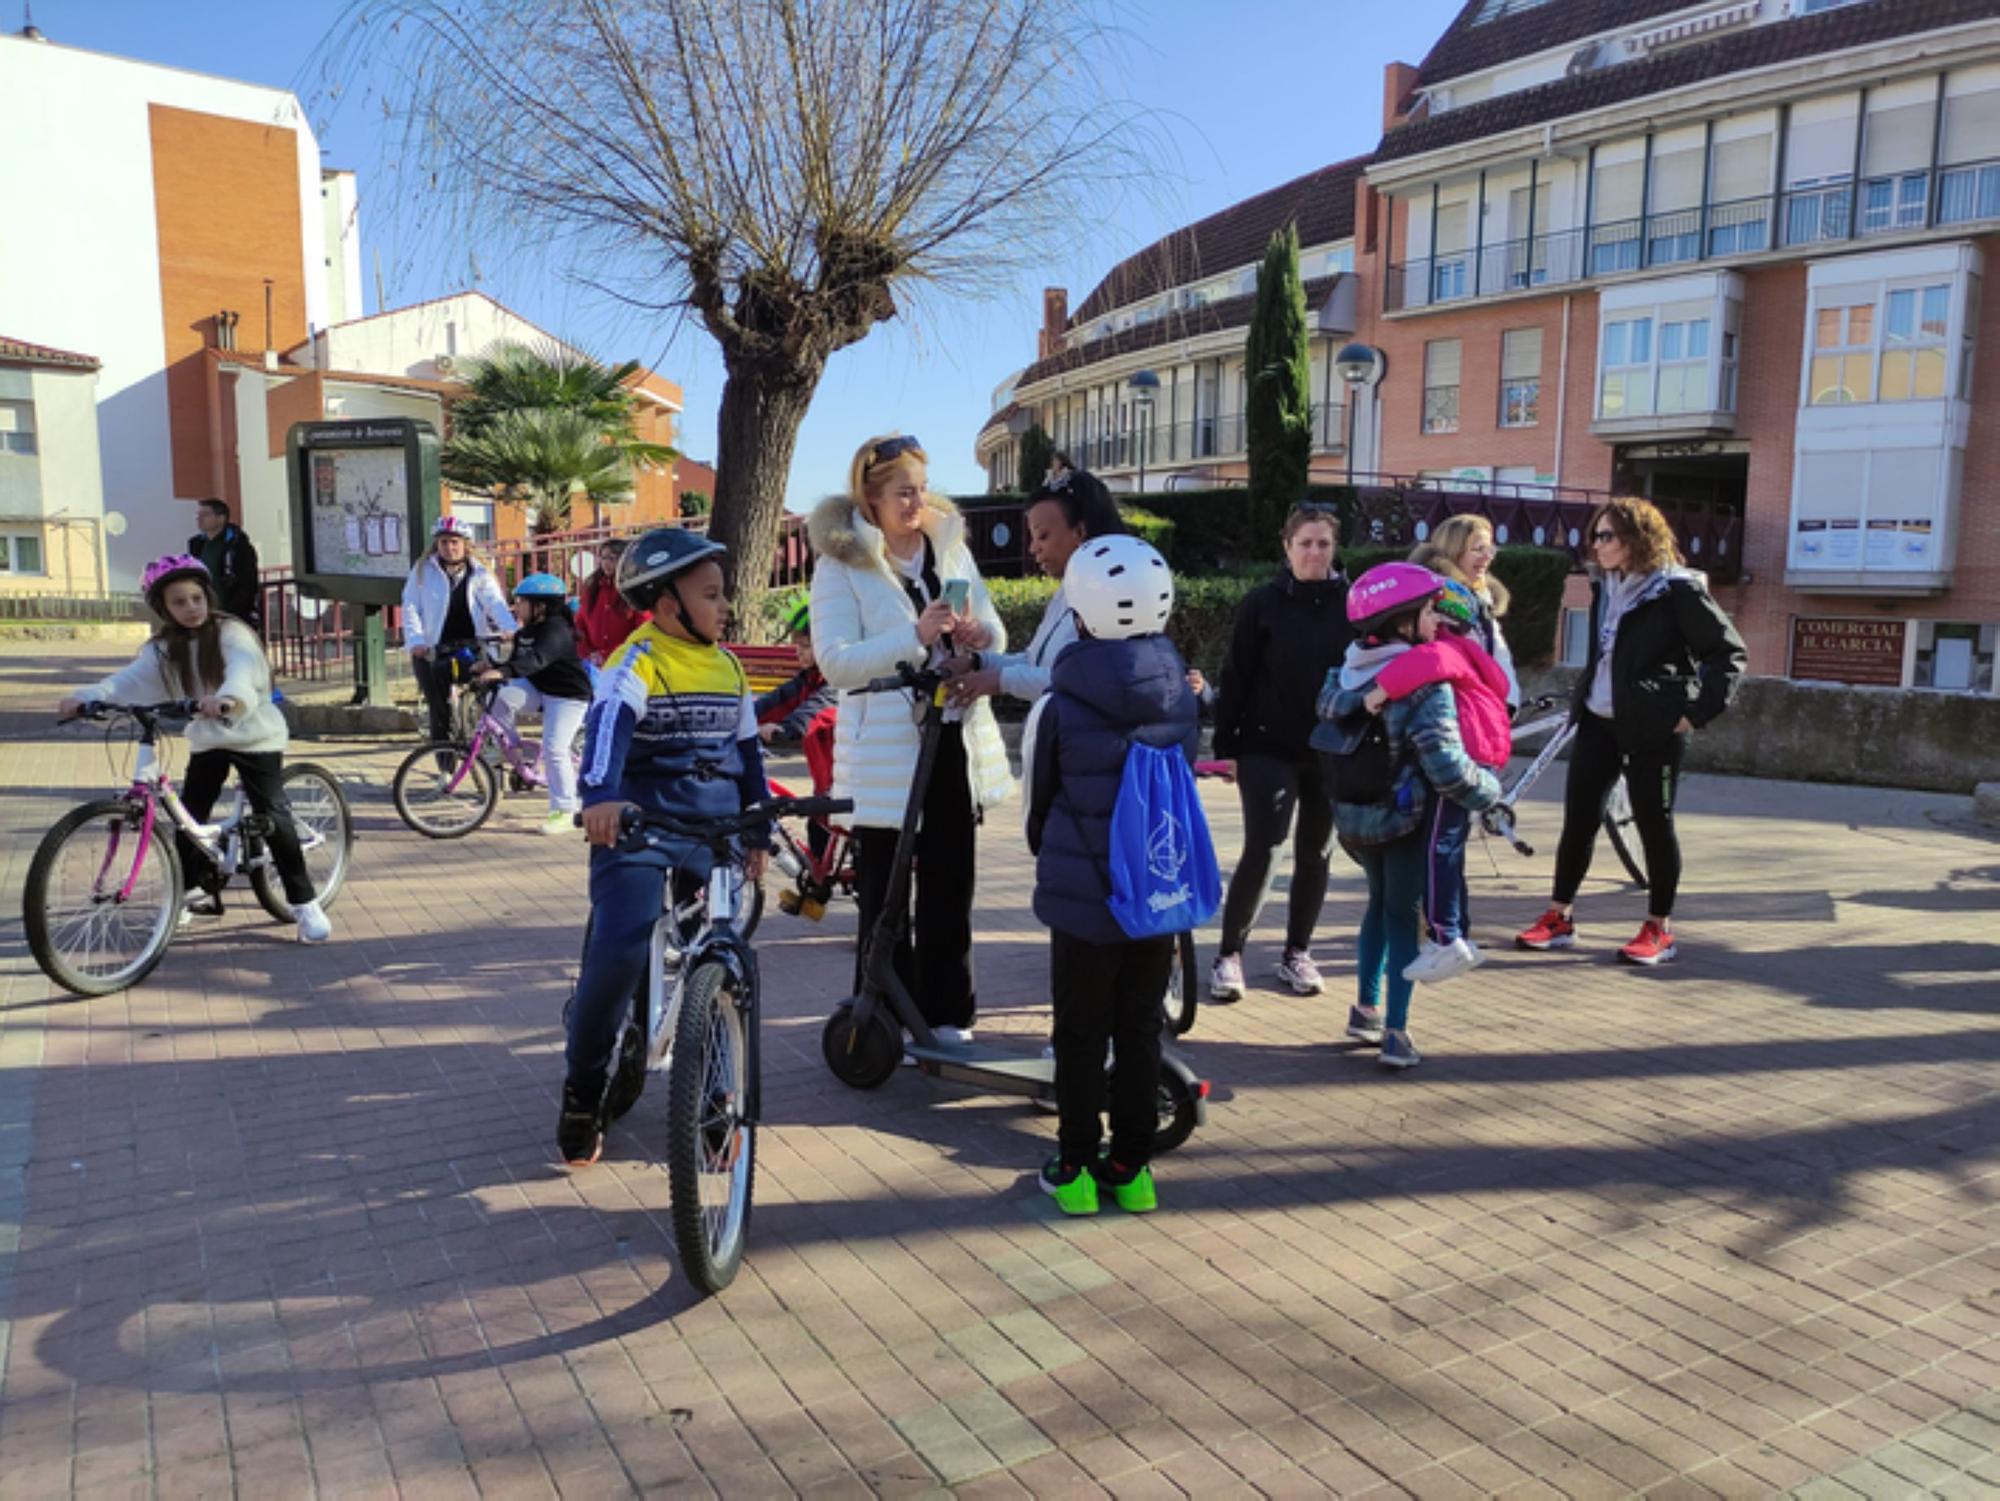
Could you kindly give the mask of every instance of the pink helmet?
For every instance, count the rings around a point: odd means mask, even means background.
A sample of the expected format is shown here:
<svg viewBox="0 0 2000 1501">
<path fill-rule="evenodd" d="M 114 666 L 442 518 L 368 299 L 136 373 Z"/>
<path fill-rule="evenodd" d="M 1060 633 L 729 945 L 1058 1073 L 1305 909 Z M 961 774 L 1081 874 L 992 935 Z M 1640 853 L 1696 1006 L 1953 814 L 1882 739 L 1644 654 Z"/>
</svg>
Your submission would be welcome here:
<svg viewBox="0 0 2000 1501">
<path fill-rule="evenodd" d="M 432 537 L 456 536 L 468 541 L 472 541 L 472 531 L 468 524 L 454 515 L 442 515 L 433 526 Z"/>
<path fill-rule="evenodd" d="M 156 591 L 177 578 L 197 577 L 212 591 L 212 580 L 209 570 L 201 560 L 190 555 L 172 554 L 161 557 L 146 567 L 141 576 L 141 592 L 150 604 L 155 600 Z"/>
<path fill-rule="evenodd" d="M 1374 635 L 1393 617 L 1414 609 L 1443 592 L 1447 580 L 1425 568 L 1404 562 L 1390 562 L 1368 569 L 1349 589 L 1346 608 L 1349 621 L 1362 636 Z"/>
</svg>

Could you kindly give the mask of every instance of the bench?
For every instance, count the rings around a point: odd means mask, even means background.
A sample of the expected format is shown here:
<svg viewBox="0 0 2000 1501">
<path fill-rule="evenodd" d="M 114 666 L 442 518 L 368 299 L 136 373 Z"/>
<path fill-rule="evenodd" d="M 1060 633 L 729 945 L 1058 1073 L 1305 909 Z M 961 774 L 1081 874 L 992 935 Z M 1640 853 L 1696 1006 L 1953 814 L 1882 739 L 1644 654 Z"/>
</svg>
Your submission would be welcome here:
<svg viewBox="0 0 2000 1501">
<path fill-rule="evenodd" d="M 736 656 L 743 669 L 751 692 L 759 696 L 779 686 L 796 674 L 799 665 L 790 645 L 752 645 L 729 643 L 727 649 Z"/>
</svg>

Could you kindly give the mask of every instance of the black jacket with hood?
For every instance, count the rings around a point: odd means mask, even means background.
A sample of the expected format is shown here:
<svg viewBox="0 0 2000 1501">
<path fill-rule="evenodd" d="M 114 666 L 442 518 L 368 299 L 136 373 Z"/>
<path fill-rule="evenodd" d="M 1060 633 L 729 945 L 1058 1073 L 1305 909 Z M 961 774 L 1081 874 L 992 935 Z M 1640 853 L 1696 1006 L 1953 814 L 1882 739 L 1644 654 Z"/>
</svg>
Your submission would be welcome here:
<svg viewBox="0 0 2000 1501">
<path fill-rule="evenodd" d="M 1609 634 L 1612 725 L 1621 749 L 1629 754 L 1662 751 L 1671 745 L 1681 719 L 1700 729 L 1720 715 L 1731 703 L 1747 667 L 1747 648 L 1726 614 L 1711 596 L 1701 575 L 1675 566 L 1631 582 L 1631 597 L 1605 630 L 1607 611 L 1617 580 L 1593 579 L 1588 659 L 1573 691 L 1573 716 L 1590 712 L 1588 705 Z"/>
<path fill-rule="evenodd" d="M 1338 571 L 1324 581 L 1302 582 L 1287 567 L 1273 580 L 1249 592 L 1238 607 L 1215 707 L 1214 753 L 1220 758 L 1262 754 L 1300 762 L 1312 759 L 1309 740 L 1317 724 L 1316 700 L 1329 671 L 1339 667 L 1355 634 L 1345 614 L 1349 580 Z"/>
</svg>

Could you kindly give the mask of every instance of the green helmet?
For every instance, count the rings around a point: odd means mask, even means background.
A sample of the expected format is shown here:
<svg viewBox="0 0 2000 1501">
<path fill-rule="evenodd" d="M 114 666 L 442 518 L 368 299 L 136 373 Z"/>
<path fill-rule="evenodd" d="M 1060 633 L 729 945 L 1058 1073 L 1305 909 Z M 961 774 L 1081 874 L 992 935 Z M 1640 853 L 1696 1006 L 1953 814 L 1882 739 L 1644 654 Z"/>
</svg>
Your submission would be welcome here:
<svg viewBox="0 0 2000 1501">
<path fill-rule="evenodd" d="M 810 627 L 810 596 L 800 592 L 785 603 L 782 619 L 785 635 L 791 636 L 809 633 Z"/>
</svg>

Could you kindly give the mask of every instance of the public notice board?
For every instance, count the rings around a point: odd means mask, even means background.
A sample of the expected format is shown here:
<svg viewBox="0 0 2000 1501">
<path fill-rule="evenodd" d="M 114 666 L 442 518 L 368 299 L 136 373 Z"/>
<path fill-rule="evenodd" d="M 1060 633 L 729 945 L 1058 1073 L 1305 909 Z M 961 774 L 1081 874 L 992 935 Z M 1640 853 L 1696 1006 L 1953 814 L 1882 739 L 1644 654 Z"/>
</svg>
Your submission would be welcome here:
<svg viewBox="0 0 2000 1501">
<path fill-rule="evenodd" d="M 294 569 L 302 589 L 310 595 L 365 604 L 394 604 L 440 508 L 439 442 L 429 422 L 387 418 L 298 423 L 288 435 L 288 463 L 293 522 Z"/>
<path fill-rule="evenodd" d="M 1862 686 L 1902 686 L 1908 623 L 1901 620 L 1794 616 L 1790 675 L 1795 679 L 1823 681 Z"/>
</svg>

